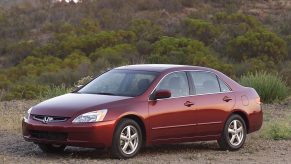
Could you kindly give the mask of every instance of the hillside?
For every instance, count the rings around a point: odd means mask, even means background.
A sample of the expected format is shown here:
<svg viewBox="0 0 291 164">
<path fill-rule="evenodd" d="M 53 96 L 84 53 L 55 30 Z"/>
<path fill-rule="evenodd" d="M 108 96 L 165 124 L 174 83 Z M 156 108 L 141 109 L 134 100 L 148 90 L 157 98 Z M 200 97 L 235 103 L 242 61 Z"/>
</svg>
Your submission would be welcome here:
<svg viewBox="0 0 291 164">
<path fill-rule="evenodd" d="M 170 63 L 208 66 L 224 72 L 234 78 L 238 78 L 243 74 L 260 70 L 281 74 L 290 86 L 291 82 L 291 0 L 240 0 L 236 1 L 226 0 L 126 0 L 84 0 L 80 3 L 54 3 L 50 0 L 1 0 L 0 5 L 0 88 L 0 98 L 5 99 L 25 98 L 29 99 L 37 97 L 45 91 L 49 91 L 50 87 L 64 85 L 71 88 L 81 77 L 97 74 L 107 69 L 125 64 L 148 63 Z"/>
</svg>

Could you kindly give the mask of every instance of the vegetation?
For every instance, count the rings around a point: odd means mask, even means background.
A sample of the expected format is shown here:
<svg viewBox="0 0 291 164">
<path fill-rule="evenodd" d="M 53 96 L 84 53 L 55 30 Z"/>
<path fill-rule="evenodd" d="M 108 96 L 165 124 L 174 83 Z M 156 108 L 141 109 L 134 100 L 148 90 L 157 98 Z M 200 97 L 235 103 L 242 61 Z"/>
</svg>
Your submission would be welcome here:
<svg viewBox="0 0 291 164">
<path fill-rule="evenodd" d="M 280 122 L 268 122 L 265 126 L 263 130 L 262 135 L 264 138 L 276 140 L 286 140 L 291 139 L 291 130 L 290 126 L 287 121 L 284 121 Z"/>
<path fill-rule="evenodd" d="M 282 79 L 278 74 L 272 74 L 265 72 L 258 72 L 254 73 L 250 73 L 241 77 L 240 82 L 245 86 L 253 87 L 258 93 L 260 95 L 261 99 L 264 103 L 268 103 L 276 101 L 285 99 L 288 95 L 288 89 L 285 83 Z"/>
<path fill-rule="evenodd" d="M 51 0 L 14 0 L 0 3 L 0 98 L 5 100 L 16 99 L 33 99 L 47 94 L 52 96 L 64 92 L 78 84 L 78 80 L 87 76 L 94 76 L 114 67 L 127 64 L 150 63 L 166 63 L 208 66 L 219 70 L 234 78 L 238 78 L 242 75 L 262 70 L 283 75 L 289 87 L 291 83 L 290 71 L 291 53 L 289 17 L 280 18 L 274 23 L 263 20 L 250 15 L 237 12 L 240 3 L 227 3 L 220 1 L 174 0 L 139 0 L 135 1 L 127 0 L 118 1 L 112 0 L 85 0 L 78 4 L 61 2 L 57 3 Z M 285 93 L 274 98 L 283 99 Z M 270 101 L 262 92 L 263 100 Z M 204 8 L 206 3 L 210 8 Z M 194 3 L 198 10 L 194 10 Z"/>
</svg>

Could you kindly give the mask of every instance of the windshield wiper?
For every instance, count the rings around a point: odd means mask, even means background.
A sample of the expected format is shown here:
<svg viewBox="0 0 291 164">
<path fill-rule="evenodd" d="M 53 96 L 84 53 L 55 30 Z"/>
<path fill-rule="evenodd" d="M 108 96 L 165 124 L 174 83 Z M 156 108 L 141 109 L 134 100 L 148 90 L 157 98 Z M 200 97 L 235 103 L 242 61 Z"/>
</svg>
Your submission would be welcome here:
<svg viewBox="0 0 291 164">
<path fill-rule="evenodd" d="M 94 94 L 107 95 L 116 95 L 113 93 L 101 92 L 96 93 Z"/>
</svg>

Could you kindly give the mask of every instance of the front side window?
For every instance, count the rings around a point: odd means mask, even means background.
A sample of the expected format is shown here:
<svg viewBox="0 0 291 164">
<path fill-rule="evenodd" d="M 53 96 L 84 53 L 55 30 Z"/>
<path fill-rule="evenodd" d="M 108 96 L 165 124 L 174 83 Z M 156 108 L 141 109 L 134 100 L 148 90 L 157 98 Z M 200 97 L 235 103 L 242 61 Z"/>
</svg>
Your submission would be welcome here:
<svg viewBox="0 0 291 164">
<path fill-rule="evenodd" d="M 185 72 L 176 72 L 168 75 L 164 78 L 162 80 L 156 89 L 157 90 L 167 90 L 171 91 L 171 97 L 175 97 L 188 96 L 189 94 L 189 87 L 187 77 Z"/>
<path fill-rule="evenodd" d="M 196 94 L 203 94 L 216 93 L 220 92 L 220 88 L 218 80 L 216 75 L 212 73 L 208 72 L 198 71 L 194 71 L 189 73 L 193 81 Z"/>
<path fill-rule="evenodd" d="M 159 73 L 157 72 L 144 71 L 122 70 L 114 70 L 107 72 L 98 77 L 78 91 L 77 93 L 99 94 L 106 95 L 125 96 L 134 97 L 140 95 L 145 92 L 156 77 Z"/>
</svg>

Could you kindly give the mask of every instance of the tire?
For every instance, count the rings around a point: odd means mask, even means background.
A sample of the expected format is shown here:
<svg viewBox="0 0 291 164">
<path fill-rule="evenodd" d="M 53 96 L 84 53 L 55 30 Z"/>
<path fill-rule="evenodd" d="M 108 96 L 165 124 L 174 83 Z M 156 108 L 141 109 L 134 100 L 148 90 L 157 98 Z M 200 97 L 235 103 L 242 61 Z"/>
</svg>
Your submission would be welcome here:
<svg viewBox="0 0 291 164">
<path fill-rule="evenodd" d="M 126 159 L 134 157 L 139 151 L 141 149 L 142 145 L 143 138 L 140 126 L 139 127 L 138 123 L 131 119 L 122 119 L 118 124 L 115 129 L 115 131 L 113 137 L 111 149 L 111 156 L 114 158 L 122 159 Z M 129 128 L 129 132 L 131 133 L 128 133 L 128 127 Z"/>
<path fill-rule="evenodd" d="M 63 152 L 66 146 L 67 145 L 61 145 L 47 144 L 43 144 L 39 143 L 38 145 L 41 150 L 46 153 L 58 153 Z"/>
<path fill-rule="evenodd" d="M 222 133 L 220 139 L 218 139 L 218 143 L 220 147 L 222 150 L 226 150 L 235 151 L 239 149 L 244 145 L 246 138 L 246 125 L 244 119 L 240 116 L 236 114 L 234 114 L 229 117 L 224 126 L 223 132 Z M 236 123 L 236 128 L 235 126 Z"/>
</svg>

